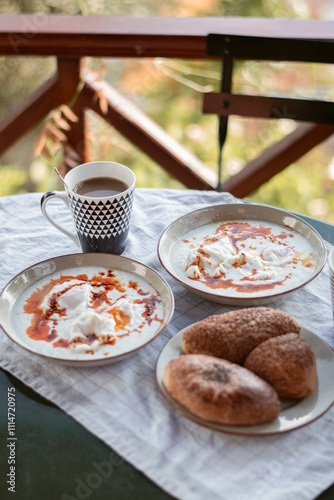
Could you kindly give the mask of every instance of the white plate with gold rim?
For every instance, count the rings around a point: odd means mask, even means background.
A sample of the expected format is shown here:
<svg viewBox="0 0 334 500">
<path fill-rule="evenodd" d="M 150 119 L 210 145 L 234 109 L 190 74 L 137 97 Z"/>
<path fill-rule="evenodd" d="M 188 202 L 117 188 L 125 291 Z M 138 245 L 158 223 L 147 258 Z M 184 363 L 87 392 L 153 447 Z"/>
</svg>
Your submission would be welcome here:
<svg viewBox="0 0 334 500">
<path fill-rule="evenodd" d="M 190 290 L 206 299 L 225 304 L 237 306 L 251 306 L 271 303 L 304 286 L 313 280 L 321 271 L 326 261 L 327 256 L 325 246 L 321 237 L 313 227 L 298 217 L 286 211 L 267 206 L 247 203 L 234 203 L 230 204 L 214 205 L 190 212 L 176 220 L 168 226 L 161 236 L 158 243 L 158 254 L 161 264 L 172 277 Z M 263 281 L 258 284 L 263 284 L 263 290 L 257 291 L 237 291 L 233 288 L 216 287 L 219 280 L 224 284 L 225 277 L 217 279 L 214 288 L 207 283 L 187 276 L 184 267 L 189 249 L 192 243 L 184 237 L 216 226 L 228 223 L 236 223 L 240 221 L 260 226 L 264 224 L 275 226 L 276 231 L 280 229 L 306 246 L 313 255 L 313 262 L 303 275 L 296 277 L 290 272 L 291 276 L 283 283 L 275 285 L 269 290 L 269 281 Z"/>
<path fill-rule="evenodd" d="M 334 352 L 328 344 L 315 334 L 306 328 L 301 328 L 301 335 L 308 342 L 316 357 L 317 375 L 317 382 L 314 391 L 304 399 L 296 400 L 282 401 L 282 409 L 279 415 L 273 422 L 254 426 L 239 426 L 227 425 L 205 420 L 192 413 L 169 394 L 162 381 L 164 368 L 171 360 L 182 355 L 182 340 L 184 332 L 190 327 L 188 326 L 175 335 L 162 349 L 156 364 L 156 378 L 158 386 L 162 394 L 173 409 L 185 417 L 201 425 L 217 431 L 233 434 L 248 435 L 268 435 L 288 432 L 308 424 L 323 415 L 332 405 L 334 401 Z"/>
<path fill-rule="evenodd" d="M 174 300 L 172 292 L 168 284 L 159 274 L 149 267 L 137 261 L 117 255 L 98 253 L 79 253 L 52 258 L 38 263 L 21 272 L 8 283 L 0 295 L 0 325 L 11 340 L 29 352 L 66 365 L 85 366 L 96 366 L 114 362 L 132 354 L 156 338 L 168 324 L 172 317 L 174 310 Z M 38 336 L 34 334 L 35 338 L 27 333 L 32 324 L 34 313 L 28 313 L 23 309 L 36 291 L 42 290 L 50 284 L 64 277 L 85 275 L 89 277 L 97 274 L 105 277 L 110 271 L 131 284 L 132 291 L 139 282 L 139 294 L 141 285 L 147 288 L 147 294 L 151 293 L 159 298 L 160 316 L 149 323 L 156 325 L 148 331 L 145 323 L 136 333 L 136 338 L 130 341 L 131 335 L 124 335 L 124 347 L 117 347 L 117 343 L 123 342 L 121 334 L 114 344 L 100 345 L 95 352 L 87 345 L 87 350 L 69 349 L 51 345 L 59 339 L 49 337 L 37 340 Z M 48 326 L 47 336 L 52 334 L 52 328 L 57 333 L 59 320 Z M 127 287 L 124 292 L 121 287 L 118 295 L 127 298 Z M 34 312 L 42 305 L 40 301 Z M 102 290 L 102 285 L 98 285 L 98 290 Z"/>
</svg>

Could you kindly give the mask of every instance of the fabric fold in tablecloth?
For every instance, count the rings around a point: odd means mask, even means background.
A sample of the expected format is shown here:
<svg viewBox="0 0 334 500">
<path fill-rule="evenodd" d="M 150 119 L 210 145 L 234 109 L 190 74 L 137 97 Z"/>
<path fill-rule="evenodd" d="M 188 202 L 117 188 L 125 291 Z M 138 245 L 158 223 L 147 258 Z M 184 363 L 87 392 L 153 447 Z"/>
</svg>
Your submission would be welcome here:
<svg viewBox="0 0 334 500">
<path fill-rule="evenodd" d="M 174 293 L 176 306 L 174 316 L 170 324 L 158 338 L 130 357 L 114 364 L 88 368 L 65 367 L 33 355 L 18 347 L 1 332 L 0 365 L 65 411 L 169 493 L 183 500 L 251 500 L 261 498 L 268 500 L 297 500 L 314 498 L 334 482 L 334 407 L 316 421 L 304 427 L 285 434 L 263 437 L 252 437 L 224 434 L 204 428 L 175 413 L 158 391 L 155 380 L 155 364 L 160 351 L 170 338 L 184 327 L 209 315 L 225 312 L 231 308 L 207 301 L 187 290 L 164 271 L 157 257 L 157 242 L 162 232 L 172 221 L 190 211 L 214 204 L 236 202 L 231 195 L 225 193 L 179 190 L 136 189 L 129 239 L 124 256 L 140 261 L 156 270 L 168 281 Z M 40 195 L 36 193 L 0 198 L 1 289 L 18 273 L 39 261 L 61 255 L 78 252 L 78 248 L 44 219 L 39 209 Z M 334 347 L 334 333 L 328 270 L 327 263 L 319 277 L 302 289 L 272 305 L 290 313 L 303 326 L 311 330 Z M 67 224 L 72 224 L 66 206 L 56 204 L 59 218 Z M 326 243 L 328 252 L 332 246 Z"/>
</svg>

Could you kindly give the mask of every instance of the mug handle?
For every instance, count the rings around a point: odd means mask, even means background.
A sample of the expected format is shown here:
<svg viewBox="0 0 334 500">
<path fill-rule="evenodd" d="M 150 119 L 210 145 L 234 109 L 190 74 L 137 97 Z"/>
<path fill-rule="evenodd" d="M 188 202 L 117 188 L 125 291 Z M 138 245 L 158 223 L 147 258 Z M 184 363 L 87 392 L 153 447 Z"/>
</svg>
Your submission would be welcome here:
<svg viewBox="0 0 334 500">
<path fill-rule="evenodd" d="M 41 209 L 43 214 L 52 225 L 62 232 L 67 236 L 72 239 L 72 240 L 76 245 L 80 246 L 78 237 L 75 233 L 68 230 L 63 227 L 54 220 L 48 213 L 46 208 L 47 202 L 54 198 L 58 198 L 65 203 L 68 208 L 69 204 L 68 198 L 66 192 L 51 191 L 44 194 L 41 199 Z"/>
</svg>

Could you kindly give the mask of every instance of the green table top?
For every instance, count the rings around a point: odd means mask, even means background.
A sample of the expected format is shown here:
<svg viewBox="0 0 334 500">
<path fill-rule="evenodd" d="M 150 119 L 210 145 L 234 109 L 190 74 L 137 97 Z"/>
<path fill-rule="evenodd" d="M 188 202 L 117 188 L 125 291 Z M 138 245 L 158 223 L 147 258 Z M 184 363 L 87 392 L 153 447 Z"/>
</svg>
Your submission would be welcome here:
<svg viewBox="0 0 334 500">
<path fill-rule="evenodd" d="M 95 499 L 102 500 L 126 500 L 130 499 L 141 500 L 165 500 L 173 498 L 162 490 L 69 416 L 4 370 L 0 370 L 0 391 L 1 397 L 0 412 L 0 430 L 3 437 L 0 456 L 1 472 L 0 499 L 14 498 L 18 500 L 52 500 L 56 499 L 67 500 Z M 16 455 L 16 489 L 15 494 L 8 492 L 5 475 L 8 471 L 8 452 L 6 447 L 7 425 L 7 389 L 15 386 L 16 402 L 16 434 L 17 438 Z M 312 218 L 296 214 L 312 225 L 325 239 L 334 245 L 334 226 Z M 334 485 L 317 497 L 323 500 L 334 499 Z"/>
</svg>

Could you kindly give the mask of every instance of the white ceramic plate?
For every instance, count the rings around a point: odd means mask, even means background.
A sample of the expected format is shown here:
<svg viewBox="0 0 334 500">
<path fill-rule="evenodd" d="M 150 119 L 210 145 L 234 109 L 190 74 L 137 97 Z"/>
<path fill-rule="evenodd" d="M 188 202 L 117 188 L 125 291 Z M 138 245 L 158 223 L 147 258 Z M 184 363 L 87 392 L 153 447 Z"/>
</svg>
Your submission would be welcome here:
<svg viewBox="0 0 334 500">
<path fill-rule="evenodd" d="M 93 366 L 111 363 L 131 354 L 150 342 L 160 334 L 171 320 L 174 310 L 174 300 L 172 292 L 169 286 L 161 276 L 152 269 L 141 263 L 125 257 L 115 255 L 98 253 L 80 253 L 53 258 L 36 264 L 26 269 L 10 281 L 4 289 L 0 297 L 0 324 L 8 337 L 21 347 L 32 353 L 57 362 L 67 365 Z M 91 355 L 81 356 L 66 349 L 56 349 L 56 356 L 46 350 L 47 342 L 32 340 L 26 333 L 27 328 L 31 323 L 31 315 L 24 313 L 23 308 L 26 299 L 37 289 L 42 287 L 52 279 L 61 275 L 67 275 L 73 273 L 73 269 L 78 270 L 78 274 L 92 272 L 97 268 L 102 272 L 110 269 L 119 272 L 130 273 L 132 279 L 144 280 L 151 287 L 160 294 L 163 306 L 162 321 L 154 331 L 147 336 L 145 340 L 128 350 L 116 355 L 112 353 L 112 346 L 110 346 L 109 353 L 102 355 L 99 349 Z"/>
<path fill-rule="evenodd" d="M 161 236 L 158 245 L 158 255 L 161 263 L 169 274 L 187 288 L 206 299 L 225 304 L 237 306 L 248 306 L 265 304 L 273 302 L 279 298 L 298 289 L 313 280 L 321 271 L 326 261 L 326 251 L 324 243 L 320 235 L 307 223 L 298 217 L 285 211 L 262 205 L 240 203 L 211 206 L 191 212 L 174 221 L 164 232 Z M 249 293 L 236 294 L 232 289 L 215 290 L 205 286 L 201 282 L 187 278 L 179 263 L 173 262 L 173 252 L 175 252 L 176 244 L 190 231 L 208 224 L 238 221 L 246 220 L 273 223 L 282 226 L 282 230 L 291 230 L 304 238 L 311 245 L 315 258 L 315 266 L 311 273 L 299 281 L 281 290 L 277 287 L 256 295 Z"/>
<path fill-rule="evenodd" d="M 308 396 L 301 400 L 291 400 L 282 402 L 282 409 L 277 419 L 270 423 L 252 426 L 241 426 L 225 425 L 205 420 L 195 415 L 169 395 L 162 382 L 163 371 L 168 362 L 173 359 L 182 355 L 182 342 L 183 334 L 190 327 L 187 327 L 174 336 L 165 346 L 162 350 L 157 361 L 156 370 L 156 375 L 158 386 L 163 395 L 169 404 L 183 416 L 199 424 L 217 431 L 234 434 L 247 435 L 267 435 L 281 433 L 293 430 L 308 424 L 318 418 L 330 408 L 334 401 L 334 353 L 329 345 L 315 334 L 305 328 L 301 328 L 301 334 L 311 347 L 316 357 L 317 373 L 317 385 L 313 392 Z"/>
</svg>

